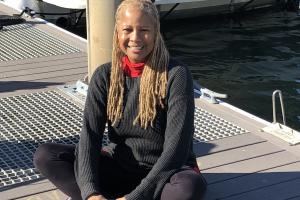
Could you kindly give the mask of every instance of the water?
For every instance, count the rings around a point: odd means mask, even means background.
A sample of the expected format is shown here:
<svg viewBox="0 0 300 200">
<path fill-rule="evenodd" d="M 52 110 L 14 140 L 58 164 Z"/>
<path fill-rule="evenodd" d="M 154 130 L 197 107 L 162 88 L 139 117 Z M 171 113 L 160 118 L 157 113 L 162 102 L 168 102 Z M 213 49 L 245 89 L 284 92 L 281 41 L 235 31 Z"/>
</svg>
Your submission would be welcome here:
<svg viewBox="0 0 300 200">
<path fill-rule="evenodd" d="M 285 107 L 287 125 L 300 131 L 300 17 L 294 12 L 275 12 L 271 9 L 258 12 L 245 13 L 241 20 L 241 24 L 234 22 L 228 16 L 210 17 L 203 17 L 190 19 L 167 21 L 163 22 L 162 29 L 168 48 L 172 56 L 177 57 L 189 66 L 192 72 L 194 79 L 203 86 L 220 93 L 225 93 L 229 96 L 225 101 L 235 106 L 269 121 L 273 121 L 272 114 L 272 104 L 271 95 L 274 90 L 279 89 L 283 92 L 283 96 Z M 278 107 L 278 121 L 281 121 L 280 108 Z"/>
<path fill-rule="evenodd" d="M 190 67 L 194 79 L 203 86 L 220 93 L 225 93 L 230 96 L 225 101 L 244 110 L 269 121 L 273 121 L 272 114 L 272 103 L 271 96 L 273 91 L 277 89 L 282 90 L 285 107 L 287 125 L 300 131 L 300 17 L 294 12 L 275 12 L 271 10 L 264 10 L 263 12 L 247 13 L 242 18 L 241 25 L 230 20 L 228 16 L 210 17 L 205 17 L 173 21 L 168 21 L 163 24 L 163 31 L 170 54 L 179 58 Z M 280 115 L 277 118 L 280 122 L 282 118 Z M 280 113 L 280 106 L 276 110 Z"/>
</svg>

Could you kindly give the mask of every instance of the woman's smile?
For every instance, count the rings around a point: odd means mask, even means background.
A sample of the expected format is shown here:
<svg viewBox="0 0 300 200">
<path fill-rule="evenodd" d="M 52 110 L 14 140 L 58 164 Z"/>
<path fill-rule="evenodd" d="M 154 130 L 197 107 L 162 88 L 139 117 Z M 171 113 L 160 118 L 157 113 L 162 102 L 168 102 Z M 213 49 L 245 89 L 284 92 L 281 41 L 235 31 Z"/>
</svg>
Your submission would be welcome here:
<svg viewBox="0 0 300 200">
<path fill-rule="evenodd" d="M 140 51 L 144 49 L 144 46 L 128 46 L 128 48 L 132 49 L 134 51 Z"/>
</svg>

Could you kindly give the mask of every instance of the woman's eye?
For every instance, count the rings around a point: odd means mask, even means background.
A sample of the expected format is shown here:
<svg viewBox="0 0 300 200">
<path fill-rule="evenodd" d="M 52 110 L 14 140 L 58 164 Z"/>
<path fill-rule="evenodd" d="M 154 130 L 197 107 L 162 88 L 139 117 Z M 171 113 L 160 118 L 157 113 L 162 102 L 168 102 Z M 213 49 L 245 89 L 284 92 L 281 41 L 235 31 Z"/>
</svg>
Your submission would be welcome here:
<svg viewBox="0 0 300 200">
<path fill-rule="evenodd" d="M 128 32 L 132 31 L 128 28 L 123 29 L 124 32 Z"/>
</svg>

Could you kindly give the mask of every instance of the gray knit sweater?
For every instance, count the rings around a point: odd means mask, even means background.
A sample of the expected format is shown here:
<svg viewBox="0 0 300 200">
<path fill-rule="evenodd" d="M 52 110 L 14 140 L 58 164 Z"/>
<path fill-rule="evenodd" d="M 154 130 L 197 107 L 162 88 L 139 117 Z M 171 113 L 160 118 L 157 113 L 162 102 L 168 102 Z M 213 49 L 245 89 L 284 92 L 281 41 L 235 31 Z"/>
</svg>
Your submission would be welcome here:
<svg viewBox="0 0 300 200">
<path fill-rule="evenodd" d="M 125 86 L 123 118 L 117 122 L 113 127 L 109 121 L 108 122 L 106 113 L 111 65 L 110 63 L 100 66 L 94 73 L 89 86 L 84 113 L 82 130 L 79 143 L 76 148 L 75 175 L 82 194 L 82 198 L 86 199 L 90 194 L 99 193 L 99 189 L 97 177 L 98 159 L 100 152 L 102 140 L 106 122 L 108 123 L 109 138 L 111 142 L 115 144 L 113 156 L 126 168 L 133 171 L 141 168 L 150 169 L 149 173 L 133 191 L 124 197 L 128 200 L 152 200 L 158 198 L 163 187 L 170 177 L 175 172 L 184 165 L 195 166 L 196 162 L 194 154 L 192 150 L 192 139 L 194 131 L 194 107 L 193 84 L 192 78 L 188 69 L 176 60 L 170 58 L 168 70 L 167 96 L 165 100 L 166 107 L 162 109 L 158 107 L 157 116 L 152 127 L 144 129 L 137 125 L 133 125 L 133 121 L 137 115 L 138 111 L 138 102 L 140 81 L 140 77 L 136 78 L 125 76 Z"/>
</svg>

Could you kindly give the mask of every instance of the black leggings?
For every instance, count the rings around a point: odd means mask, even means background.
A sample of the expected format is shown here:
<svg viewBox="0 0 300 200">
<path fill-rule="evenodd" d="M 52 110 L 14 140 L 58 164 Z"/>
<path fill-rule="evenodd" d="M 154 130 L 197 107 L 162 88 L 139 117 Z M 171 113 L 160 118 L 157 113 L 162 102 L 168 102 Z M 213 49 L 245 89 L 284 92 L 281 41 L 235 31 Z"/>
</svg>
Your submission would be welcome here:
<svg viewBox="0 0 300 200">
<path fill-rule="evenodd" d="M 68 145 L 49 143 L 47 143 L 40 146 L 36 151 L 34 155 L 34 166 L 59 189 L 74 200 L 81 200 L 80 190 L 76 182 L 74 172 L 74 161 L 75 157 L 74 155 L 75 145 Z M 102 159 L 99 171 L 101 179 L 106 182 L 100 181 L 101 194 L 107 198 L 117 198 L 129 193 L 133 190 L 147 174 L 131 174 L 120 167 L 115 161 L 115 160 L 108 156 L 102 155 L 101 158 Z M 170 178 L 169 182 L 165 184 L 161 194 L 161 200 L 201 200 L 206 189 L 206 183 L 202 175 L 197 172 L 193 169 L 189 167 L 185 167 Z"/>
</svg>

